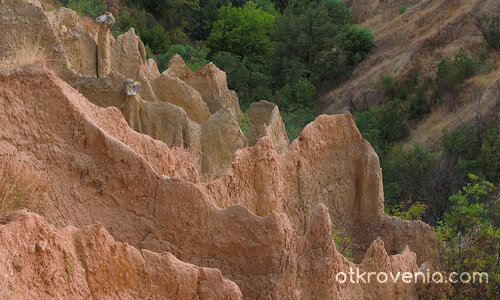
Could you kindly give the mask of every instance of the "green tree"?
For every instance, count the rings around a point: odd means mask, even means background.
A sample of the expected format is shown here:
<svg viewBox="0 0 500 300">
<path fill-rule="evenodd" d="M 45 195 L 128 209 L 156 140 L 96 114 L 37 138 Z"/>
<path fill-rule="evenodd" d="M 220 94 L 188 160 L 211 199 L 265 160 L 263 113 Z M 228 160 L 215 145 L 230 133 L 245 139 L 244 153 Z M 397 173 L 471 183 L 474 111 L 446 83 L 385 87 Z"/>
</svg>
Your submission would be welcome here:
<svg viewBox="0 0 500 300">
<path fill-rule="evenodd" d="M 105 0 L 64 0 L 60 2 L 67 7 L 71 9 L 80 14 L 86 15 L 95 18 L 103 14 L 107 11 L 107 5 Z"/>
<path fill-rule="evenodd" d="M 443 284 L 428 284 L 419 292 L 424 299 L 474 299 L 498 299 L 500 295 L 500 263 L 499 259 L 500 245 L 500 233 L 499 224 L 500 216 L 498 187 L 489 182 L 474 175 L 469 175 L 470 182 L 462 188 L 462 190 L 450 197 L 451 206 L 450 211 L 445 214 L 443 221 L 435 229 L 437 239 L 439 243 L 436 259 L 437 269 L 449 275 L 453 272 L 461 273 L 486 272 L 488 276 L 488 282 L 470 282 L 466 283 L 460 282 Z"/>
<path fill-rule="evenodd" d="M 445 131 L 441 141 L 444 158 L 449 161 L 457 175 L 456 184 L 462 186 L 465 182 L 468 173 L 475 173 L 482 177 L 495 183 L 500 183 L 500 119 L 489 128 L 485 125 L 480 126 L 476 123 L 466 124 L 455 129 L 449 132 Z"/>
<path fill-rule="evenodd" d="M 213 24 L 210 34 L 207 39 L 207 44 L 213 53 L 224 51 L 243 57 L 252 56 L 266 56 L 271 50 L 273 46 L 271 39 L 271 33 L 274 27 L 273 24 L 276 13 L 274 10 L 269 12 L 260 8 L 252 1 L 248 1 L 243 7 L 234 7 L 230 4 L 219 9 L 217 19 Z"/>
<path fill-rule="evenodd" d="M 383 168 L 384 186 L 387 185 L 391 188 L 385 192 L 386 203 L 388 206 L 397 207 L 399 212 L 407 212 L 410 207 L 418 202 L 428 207 L 428 213 L 433 214 L 433 197 L 432 193 L 436 188 L 436 171 L 438 159 L 438 155 L 432 154 L 423 146 L 417 144 L 411 149 L 405 150 L 400 146 L 394 147 L 391 152 L 384 157 Z"/>
<path fill-rule="evenodd" d="M 242 108 L 249 107 L 251 102 L 259 101 L 265 99 L 272 99 L 272 92 L 270 84 L 271 80 L 267 66 L 268 66 L 267 60 L 263 57 L 242 57 L 223 51 L 215 54 L 212 58 L 213 62 L 220 68 L 226 72 L 229 88 L 234 89 L 238 94 Z"/>
<path fill-rule="evenodd" d="M 335 43 L 346 57 L 349 63 L 353 65 L 359 62 L 364 59 L 374 45 L 374 37 L 370 30 L 366 28 L 360 27 L 355 26 L 350 24 L 345 24 L 347 25 L 342 26 L 335 38 Z"/>
<path fill-rule="evenodd" d="M 338 53 L 335 49 L 335 38 L 341 28 L 351 20 L 351 15 L 345 4 L 338 0 L 292 0 L 282 15 L 276 18 L 276 29 L 274 37 L 277 43 L 274 49 L 272 57 L 272 71 L 275 88 L 280 88 L 287 84 L 293 84 L 302 78 L 306 78 L 316 85 L 321 82 L 334 79 L 344 74 L 344 70 L 340 68 L 341 64 Z"/>
<path fill-rule="evenodd" d="M 205 66 L 208 62 L 207 57 L 207 53 L 204 49 L 197 47 L 193 47 L 189 45 L 181 45 L 177 44 L 170 47 L 166 53 L 156 56 L 156 59 L 160 72 L 162 72 L 168 68 L 168 63 L 175 54 L 179 54 L 187 65 L 194 71 L 198 70 L 201 67 Z"/>
<path fill-rule="evenodd" d="M 475 74 L 476 70 L 477 63 L 471 58 L 467 54 L 464 49 L 461 48 L 459 52 L 455 56 L 455 58 L 453 62 L 444 59 L 439 62 L 438 66 L 438 70 L 436 76 L 436 80 L 438 85 L 442 90 L 446 90 L 453 91 L 462 83 L 467 79 L 471 77 Z"/>
</svg>

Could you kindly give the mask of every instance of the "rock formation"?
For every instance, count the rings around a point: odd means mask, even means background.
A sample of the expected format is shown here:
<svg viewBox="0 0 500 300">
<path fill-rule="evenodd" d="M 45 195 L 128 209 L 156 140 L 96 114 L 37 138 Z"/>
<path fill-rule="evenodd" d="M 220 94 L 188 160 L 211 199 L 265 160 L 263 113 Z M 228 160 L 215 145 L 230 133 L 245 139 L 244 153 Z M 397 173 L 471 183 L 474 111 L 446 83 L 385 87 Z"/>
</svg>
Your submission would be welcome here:
<svg viewBox="0 0 500 300">
<path fill-rule="evenodd" d="M 237 203 L 244 205 L 263 217 L 271 211 L 285 211 L 299 233 L 306 231 L 308 221 L 306 211 L 311 210 L 317 203 L 324 203 L 328 208 L 336 228 L 354 240 L 353 251 L 359 262 L 372 241 L 379 236 L 383 239 L 391 254 L 400 253 L 408 244 L 412 251 L 416 252 L 422 261 L 430 257 L 433 240 L 431 227 L 421 222 L 410 222 L 388 217 L 383 213 L 383 196 L 382 175 L 377 155 L 367 141 L 363 140 L 350 114 L 329 116 L 322 115 L 304 129 L 299 138 L 294 141 L 286 151 L 280 154 L 276 151 L 270 138 L 261 139 L 254 147 L 244 149 L 239 151 L 230 169 L 215 180 L 205 184 L 205 192 L 213 197 L 218 206 L 225 207 Z"/>
<path fill-rule="evenodd" d="M 100 77 L 108 75 L 111 71 L 110 50 L 110 44 L 111 46 L 110 37 L 110 27 L 114 25 L 115 19 L 113 15 L 109 12 L 96 18 L 96 22 L 99 26 L 98 40 L 97 51 L 97 62 L 98 76 Z"/>
<path fill-rule="evenodd" d="M 236 118 L 240 118 L 242 114 L 239 105 L 238 99 L 236 94 L 228 89 L 226 78 L 226 74 L 212 63 L 208 64 L 196 72 L 192 72 L 185 64 L 179 55 L 174 55 L 169 63 L 169 67 L 165 72 L 170 75 L 181 79 L 190 85 L 199 92 L 205 102 L 206 102 L 211 114 L 213 114 L 223 107 L 228 107 Z"/>
<path fill-rule="evenodd" d="M 156 78 L 153 82 L 153 88 L 156 96 L 159 101 L 168 102 L 176 105 L 184 109 L 190 119 L 201 125 L 205 123 L 211 115 L 206 103 L 203 100 L 198 92 L 192 87 L 177 77 L 173 77 L 165 73 Z"/>
<path fill-rule="evenodd" d="M 278 153 L 282 153 L 288 148 L 289 142 L 284 125 L 279 112 L 278 106 L 268 101 L 263 100 L 258 102 L 254 102 L 246 112 L 250 120 L 248 127 L 248 132 L 247 134 L 250 145 L 254 145 L 262 137 L 266 136 L 270 137 L 272 143 L 274 148 Z"/>
<path fill-rule="evenodd" d="M 97 57 L 94 55 L 87 55 L 90 53 L 97 53 L 98 49 L 94 37 L 81 26 L 79 20 L 80 17 L 72 10 L 62 7 L 56 13 L 48 14 L 49 20 L 54 32 L 62 47 L 68 59 L 70 68 L 77 74 L 80 74 L 88 76 L 93 76 L 97 75 Z"/>
<path fill-rule="evenodd" d="M 102 225 L 89 226 L 79 229 L 69 226 L 58 230 L 36 214 L 20 211 L 11 216 L 12 220 L 7 225 L 0 227 L 0 272 L 2 276 L 0 283 L 0 299 L 101 299 L 105 298 L 136 299 L 205 299 L 241 299 L 241 293 L 236 284 L 222 277 L 219 270 L 199 267 L 181 262 L 168 252 L 156 253 L 146 250 L 139 250 L 127 244 L 116 242 Z"/>
<path fill-rule="evenodd" d="M 210 117 L 206 123 L 202 126 L 201 133 L 201 143 L 202 147 L 201 168 L 202 172 L 207 173 L 212 173 L 217 170 L 221 169 L 232 161 L 237 150 L 245 147 L 247 142 L 246 138 L 241 131 L 232 111 L 228 107 L 223 107 Z"/>
<path fill-rule="evenodd" d="M 331 234 L 330 216 L 338 218 L 342 212 L 357 232 L 368 232 L 363 226 L 383 217 L 379 195 L 380 170 L 375 155 L 362 154 L 365 149 L 370 150 L 369 144 L 356 136 L 357 132 L 350 116 L 323 116 L 307 128 L 300 139 L 290 145 L 291 149 L 280 157 L 273 148 L 269 138 L 262 139 L 253 147 L 240 150 L 230 171 L 236 173 L 239 159 L 243 163 L 248 151 L 260 154 L 247 163 L 255 169 L 241 172 L 261 171 L 250 178 L 244 172 L 232 178 L 249 196 L 253 189 L 245 186 L 254 182 L 263 202 L 256 201 L 247 207 L 266 217 L 259 217 L 238 203 L 238 193 L 234 184 L 228 183 L 225 195 L 220 181 L 232 179 L 226 175 L 211 184 L 220 190 L 220 196 L 201 185 L 193 161 L 181 149 L 171 150 L 163 143 L 137 133 L 130 129 L 116 107 L 100 108 L 90 103 L 77 92 L 50 72 L 39 66 L 0 75 L 0 111 L 0 122 L 3 132 L 0 142 L 0 155 L 22 155 L 24 161 L 51 179 L 51 187 L 41 209 L 42 214 L 58 226 L 71 225 L 81 227 L 101 222 L 115 239 L 142 248 L 158 252 L 168 251 L 185 262 L 220 270 L 224 276 L 239 285 L 245 299 L 272 298 L 337 299 L 362 297 L 376 291 L 390 298 L 415 296 L 414 286 L 406 284 L 398 288 L 392 285 L 337 284 L 333 278 L 335 272 L 357 266 L 363 269 L 366 259 L 376 260 L 368 266 L 384 266 L 393 270 L 416 271 L 417 256 L 409 250 L 390 258 L 384 251 L 367 252 L 360 265 L 351 265 L 336 251 Z M 333 186 L 329 197 L 344 197 L 345 209 L 337 202 L 325 201 L 327 205 L 341 211 L 331 211 L 316 198 L 307 203 L 304 198 L 277 198 L 281 194 L 291 194 L 287 179 L 299 176 L 294 189 L 302 185 L 304 196 L 319 198 L 324 189 L 307 187 L 317 180 L 319 185 L 328 185 L 318 168 L 318 177 L 305 178 L 316 173 L 305 173 L 319 157 L 330 159 L 343 153 L 347 162 L 328 172 L 339 186 Z M 285 175 L 283 186 L 275 186 L 270 180 L 280 180 L 280 168 L 271 166 L 281 160 L 285 167 L 296 165 L 297 170 Z M 349 165 L 348 147 L 362 147 L 352 155 L 361 159 L 354 171 Z M 411 238 L 417 231 L 418 223 L 407 222 L 406 233 Z M 326 143 L 316 132 L 327 133 L 333 138 Z M 386 243 L 394 243 L 398 232 L 386 239 Z M 348 143 L 332 153 L 328 148 Z M 356 175 L 337 174 L 343 168 Z M 396 229 L 402 221 L 390 222 Z M 365 216 L 366 222 L 355 224 Z M 410 249 L 421 250 L 410 243 Z M 372 227 L 374 237 L 378 228 Z M 325 130 L 330 126 L 338 130 Z M 368 174 L 362 176 L 363 167 Z M 388 259 L 397 263 L 385 263 Z"/>
<path fill-rule="evenodd" d="M 211 63 L 194 73 L 175 55 L 165 72 L 160 74 L 153 60 L 146 60 L 144 46 L 132 29 L 110 42 L 110 72 L 98 77 L 87 70 L 86 64 L 74 64 L 78 59 L 65 54 L 78 44 L 64 42 L 65 37 L 54 31 L 68 25 L 73 15 L 63 11 L 50 18 L 35 3 L 19 0 L 6 0 L 0 24 L 11 33 L 19 14 L 35 13 L 49 31 L 66 62 L 66 71 L 50 71 L 40 64 L 0 72 L 0 156 L 13 155 L 51 181 L 38 212 L 44 217 L 24 212 L 14 214 L 10 223 L 0 226 L 0 271 L 9 274 L 9 280 L 0 284 L 5 297 L 41 297 L 100 298 L 104 297 L 190 299 L 359 299 L 367 298 L 412 299 L 417 297 L 414 283 L 338 283 L 334 275 L 355 268 L 367 271 L 417 271 L 417 264 L 429 257 L 433 241 L 431 227 L 421 222 L 403 221 L 383 214 L 382 174 L 377 156 L 368 142 L 363 140 L 350 114 L 320 116 L 305 128 L 300 137 L 289 145 L 277 107 L 266 101 L 255 103 L 247 113 L 250 118 L 247 140 L 236 121 L 241 115 L 236 94 L 228 89 L 225 73 Z M 332 221 L 337 230 L 352 238 L 356 264 L 349 262 L 337 251 L 332 238 Z M 68 262 L 73 258 L 74 288 L 68 285 Z M 47 280 L 42 274 L 48 268 L 54 275 Z"/>
</svg>

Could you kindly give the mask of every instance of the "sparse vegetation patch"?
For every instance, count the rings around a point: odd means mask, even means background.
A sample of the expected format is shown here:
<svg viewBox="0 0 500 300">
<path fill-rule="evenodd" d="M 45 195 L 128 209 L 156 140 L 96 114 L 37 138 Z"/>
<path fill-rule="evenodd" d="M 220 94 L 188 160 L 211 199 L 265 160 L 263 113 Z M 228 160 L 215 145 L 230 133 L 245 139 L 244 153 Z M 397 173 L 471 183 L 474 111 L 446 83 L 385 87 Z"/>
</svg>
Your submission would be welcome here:
<svg viewBox="0 0 500 300">
<path fill-rule="evenodd" d="M 38 202 L 46 190 L 46 183 L 38 174 L 23 164 L 15 161 L 11 158 L 0 158 L 0 223 L 5 222 L 8 214 L 15 210 L 23 208 L 31 210 L 36 209 Z"/>
</svg>

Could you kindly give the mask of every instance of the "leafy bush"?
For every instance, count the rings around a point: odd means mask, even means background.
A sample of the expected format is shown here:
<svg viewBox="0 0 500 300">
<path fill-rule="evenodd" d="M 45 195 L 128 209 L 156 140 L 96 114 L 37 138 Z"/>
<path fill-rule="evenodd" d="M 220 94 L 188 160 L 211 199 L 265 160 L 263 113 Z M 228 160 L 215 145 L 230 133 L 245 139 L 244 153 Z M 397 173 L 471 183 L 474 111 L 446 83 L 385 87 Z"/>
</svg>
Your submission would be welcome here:
<svg viewBox="0 0 500 300">
<path fill-rule="evenodd" d="M 238 94 L 241 105 L 246 106 L 253 102 L 272 98 L 271 79 L 267 66 L 268 65 L 267 60 L 263 57 L 246 57 L 240 58 L 239 56 L 226 52 L 219 52 L 212 57 L 213 62 L 227 74 L 227 79 L 229 88 L 235 90 Z"/>
<path fill-rule="evenodd" d="M 411 207 L 419 203 L 430 207 L 432 195 L 429 194 L 436 187 L 435 176 L 438 160 L 438 156 L 429 152 L 425 147 L 417 144 L 411 149 L 405 150 L 400 146 L 394 147 L 391 151 L 386 154 L 382 163 L 384 180 L 384 184 L 391 184 L 390 188 L 385 195 L 387 205 L 393 208 L 397 208 L 397 212 L 401 215 L 408 212 Z"/>
<path fill-rule="evenodd" d="M 242 7 L 234 7 L 230 4 L 219 9 L 217 20 L 213 24 L 211 32 L 207 39 L 207 44 L 213 53 L 225 51 L 241 57 L 256 55 L 267 55 L 271 50 L 273 46 L 271 39 L 271 33 L 274 27 L 273 24 L 276 13 L 275 11 L 269 12 L 259 8 L 254 2 L 249 1 Z"/>
<path fill-rule="evenodd" d="M 192 69 L 190 70 L 197 71 L 201 67 L 205 66 L 208 62 L 207 57 L 207 52 L 200 48 L 196 48 L 189 45 L 182 45 L 178 44 L 170 47 L 166 53 L 155 56 L 160 72 L 162 72 L 168 68 L 168 63 L 175 54 L 179 54 L 187 65 Z"/>
<path fill-rule="evenodd" d="M 337 35 L 342 27 L 350 22 L 351 14 L 345 4 L 338 0 L 298 0 L 290 2 L 281 16 L 276 16 L 276 27 L 274 37 L 276 43 L 271 56 L 271 72 L 275 89 L 279 89 L 288 84 L 293 84 L 301 78 L 307 79 L 317 87 L 319 84 L 326 83 L 345 75 L 346 69 L 339 56 L 341 51 L 332 51 L 335 47 Z M 351 41 L 354 46 L 355 42 Z"/>
<path fill-rule="evenodd" d="M 341 232 L 337 230 L 336 230 L 334 225 L 332 225 L 332 233 L 334 241 L 337 251 L 343 255 L 346 259 L 353 263 L 354 261 L 354 257 L 352 256 L 352 252 L 349 248 L 350 244 L 351 246 L 352 240 L 347 236 L 342 236 Z"/>
<path fill-rule="evenodd" d="M 407 10 L 407 9 L 411 7 L 411 6 L 409 3 L 408 5 L 404 5 L 400 7 L 399 6 L 398 12 L 400 15 L 404 14 Z"/>
<path fill-rule="evenodd" d="M 306 79 L 301 79 L 293 85 L 287 85 L 275 93 L 274 102 L 280 107 L 281 115 L 287 131 L 289 139 L 293 140 L 299 136 L 304 127 L 315 119 L 312 103 L 313 98 L 316 93 L 316 88 L 311 82 Z"/>
<path fill-rule="evenodd" d="M 494 16 L 483 15 L 479 16 L 476 16 L 476 24 L 482 33 L 483 36 L 491 47 L 495 49 L 500 49 L 500 16 Z"/>
<path fill-rule="evenodd" d="M 378 90 L 386 95 L 390 95 L 392 94 L 394 90 L 395 80 L 394 76 L 387 74 L 382 74 L 381 76 L 380 74 L 380 79 L 377 85 Z"/>
<path fill-rule="evenodd" d="M 398 217 L 403 220 L 421 220 L 424 213 L 428 206 L 424 204 L 417 201 L 417 202 L 414 203 L 410 205 L 410 207 L 406 209 L 403 202 L 401 202 L 395 206 L 391 207 L 388 213 L 391 215 Z"/>
<path fill-rule="evenodd" d="M 250 118 L 246 113 L 242 115 L 237 121 L 243 134 L 246 135 L 248 130 L 248 123 L 250 122 Z"/>
<path fill-rule="evenodd" d="M 475 159 L 473 172 L 480 175 L 489 180 L 496 183 L 500 182 L 500 119 L 498 119 L 496 125 L 484 132 L 481 137 L 481 146 L 479 155 Z"/>
<path fill-rule="evenodd" d="M 419 289 L 420 295 L 426 299 L 474 299 L 480 298 L 496 299 L 500 298 L 500 268 L 499 270 L 500 234 L 499 223 L 500 219 L 498 203 L 498 187 L 474 175 L 469 175 L 470 181 L 462 190 L 450 197 L 450 211 L 445 214 L 443 221 L 435 228 L 436 236 L 439 244 L 436 261 L 437 269 L 449 276 L 453 272 L 460 274 L 464 272 L 471 274 L 475 272 L 488 274 L 488 280 L 481 282 L 461 282 L 442 284 L 428 284 Z"/>
<path fill-rule="evenodd" d="M 500 121 L 498 121 L 488 129 L 484 128 L 480 129 L 477 125 L 467 124 L 457 128 L 450 132 L 445 131 L 441 141 L 443 152 L 447 159 L 454 165 L 454 171 L 462 176 L 458 178 L 460 186 L 464 183 L 466 175 L 470 173 L 478 174 L 486 179 L 496 183 L 500 182 Z"/>
<path fill-rule="evenodd" d="M 95 18 L 103 14 L 107 11 L 107 2 L 104 0 L 61 0 L 62 4 L 80 14 L 81 15 L 87 15 L 93 18 Z"/>
<path fill-rule="evenodd" d="M 169 33 L 166 32 L 161 24 L 157 22 L 152 15 L 139 7 L 134 7 L 134 9 L 128 10 L 124 8 L 116 18 L 116 23 L 111 29 L 112 34 L 116 37 L 116 36 L 127 31 L 132 27 L 135 29 L 136 34 L 140 37 L 144 44 L 148 46 L 154 54 L 164 53 L 169 47 L 173 40 L 177 40 L 178 36 L 176 39 L 172 38 L 175 32 L 175 30 Z"/>
<path fill-rule="evenodd" d="M 438 71 L 436 75 L 436 79 L 438 86 L 442 89 L 451 91 L 456 90 L 459 84 L 463 83 L 467 79 L 471 77 L 475 74 L 476 70 L 477 63 L 470 58 L 466 53 L 464 49 L 461 48 L 458 54 L 457 53 L 453 62 L 444 59 L 439 62 L 438 67 Z"/>
<path fill-rule="evenodd" d="M 347 56 L 350 64 L 356 64 L 364 59 L 374 45 L 374 37 L 370 30 L 366 28 L 360 27 L 355 26 L 350 24 L 345 24 L 347 25 L 342 26 L 335 38 L 337 46 L 341 49 L 343 54 Z"/>
<path fill-rule="evenodd" d="M 383 156 L 394 142 L 402 140 L 408 137 L 409 133 L 406 117 L 406 113 L 404 111 L 400 100 L 396 99 L 380 106 L 373 106 L 369 109 L 365 111 L 356 113 L 354 117 L 355 123 L 365 139 L 369 141 L 379 156 Z"/>
<path fill-rule="evenodd" d="M 430 113 L 431 109 L 431 104 L 428 102 L 424 92 L 420 92 L 410 99 L 410 102 L 408 111 L 409 119 L 411 120 L 415 120 L 420 121 L 424 115 Z"/>
<path fill-rule="evenodd" d="M 303 128 L 308 124 L 313 121 L 314 121 L 315 117 L 314 110 L 310 107 L 298 107 L 296 106 L 288 109 L 281 110 L 281 116 L 286 128 L 287 134 L 290 141 L 292 141 L 298 137 L 301 133 Z"/>
</svg>

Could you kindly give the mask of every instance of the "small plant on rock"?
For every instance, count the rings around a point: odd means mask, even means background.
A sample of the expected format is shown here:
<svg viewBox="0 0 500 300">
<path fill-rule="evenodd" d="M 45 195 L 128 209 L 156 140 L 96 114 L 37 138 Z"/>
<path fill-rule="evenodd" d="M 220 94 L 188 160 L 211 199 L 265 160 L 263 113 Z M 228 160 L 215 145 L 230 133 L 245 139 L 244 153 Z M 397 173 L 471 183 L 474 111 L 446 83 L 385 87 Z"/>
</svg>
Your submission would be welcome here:
<svg viewBox="0 0 500 300">
<path fill-rule="evenodd" d="M 248 127 L 248 123 L 250 122 L 250 118 L 249 117 L 246 113 L 242 115 L 237 121 L 243 134 L 246 136 L 247 135 Z"/>
<path fill-rule="evenodd" d="M 351 262 L 354 262 L 354 257 L 352 257 L 352 251 L 348 248 L 352 242 L 350 238 L 346 236 L 342 236 L 340 231 L 336 230 L 334 225 L 332 225 L 332 232 L 337 251 L 341 253 L 345 258 Z"/>
</svg>

